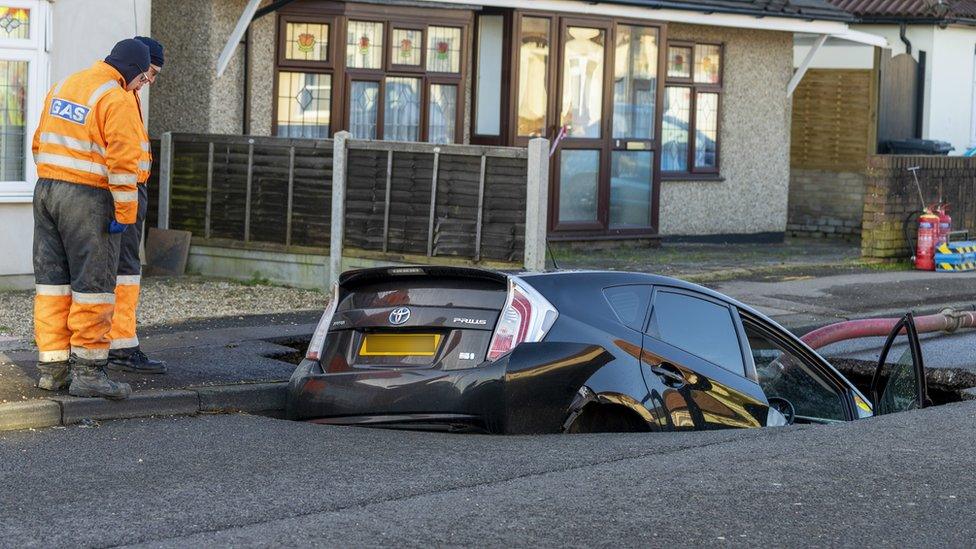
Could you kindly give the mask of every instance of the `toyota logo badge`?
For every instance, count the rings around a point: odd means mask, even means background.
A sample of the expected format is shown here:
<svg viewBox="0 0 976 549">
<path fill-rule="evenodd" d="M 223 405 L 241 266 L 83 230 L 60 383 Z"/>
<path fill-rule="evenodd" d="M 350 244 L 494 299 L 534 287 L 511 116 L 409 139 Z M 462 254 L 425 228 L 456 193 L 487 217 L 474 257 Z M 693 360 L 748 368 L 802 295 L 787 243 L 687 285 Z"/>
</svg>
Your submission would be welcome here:
<svg viewBox="0 0 976 549">
<path fill-rule="evenodd" d="M 393 325 L 401 325 L 407 322 L 410 318 L 411 312 L 408 307 L 400 307 L 392 311 L 389 316 L 389 322 Z"/>
</svg>

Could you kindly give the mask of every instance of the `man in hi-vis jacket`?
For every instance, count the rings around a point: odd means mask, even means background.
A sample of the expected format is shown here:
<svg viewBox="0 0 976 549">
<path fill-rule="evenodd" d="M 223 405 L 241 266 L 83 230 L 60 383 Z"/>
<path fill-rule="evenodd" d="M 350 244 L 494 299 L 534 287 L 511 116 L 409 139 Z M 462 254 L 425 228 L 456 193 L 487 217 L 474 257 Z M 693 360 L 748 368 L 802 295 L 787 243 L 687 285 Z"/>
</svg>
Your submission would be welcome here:
<svg viewBox="0 0 976 549">
<path fill-rule="evenodd" d="M 148 46 L 129 38 L 116 44 L 109 57 L 56 83 L 48 93 L 32 146 L 39 178 L 34 191 L 34 236 L 33 259 L 36 287 L 34 315 L 35 337 L 39 351 L 40 389 L 59 390 L 70 384 L 69 394 L 84 397 L 128 398 L 131 390 L 128 384 L 111 381 L 104 371 L 108 358 L 121 234 L 137 221 L 139 161 L 143 158 L 141 117 L 132 91 L 147 81 L 150 59 Z"/>
</svg>

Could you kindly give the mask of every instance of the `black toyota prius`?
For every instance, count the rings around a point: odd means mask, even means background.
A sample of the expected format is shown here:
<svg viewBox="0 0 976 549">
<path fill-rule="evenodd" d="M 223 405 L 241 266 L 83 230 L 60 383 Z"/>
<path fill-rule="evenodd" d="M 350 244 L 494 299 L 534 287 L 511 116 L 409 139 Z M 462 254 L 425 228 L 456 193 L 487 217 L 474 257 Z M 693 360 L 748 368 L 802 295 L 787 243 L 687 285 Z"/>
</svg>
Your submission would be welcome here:
<svg viewBox="0 0 976 549">
<path fill-rule="evenodd" d="M 476 431 L 492 433 L 535 433 L 681 430 L 754 427 L 847 421 L 924 406 L 926 399 L 922 358 L 910 314 L 901 320 L 887 340 L 869 399 L 825 359 L 766 316 L 717 292 L 673 278 L 640 273 L 581 271 L 512 274 L 481 269 L 425 266 L 366 269 L 342 274 L 301 363 L 290 380 L 287 408 L 289 418 L 333 424 Z M 885 361 L 896 337 L 908 338 L 897 360 Z"/>
</svg>

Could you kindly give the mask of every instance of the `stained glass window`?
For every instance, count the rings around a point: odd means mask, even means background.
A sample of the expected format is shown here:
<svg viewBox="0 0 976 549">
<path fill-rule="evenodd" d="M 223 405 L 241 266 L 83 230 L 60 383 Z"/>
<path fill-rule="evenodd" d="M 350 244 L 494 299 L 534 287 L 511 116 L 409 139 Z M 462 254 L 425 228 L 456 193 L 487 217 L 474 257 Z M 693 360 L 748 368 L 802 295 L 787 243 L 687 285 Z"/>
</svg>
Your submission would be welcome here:
<svg viewBox="0 0 976 549">
<path fill-rule="evenodd" d="M 285 58 L 290 60 L 309 61 L 328 61 L 329 25 L 313 23 L 294 23 L 288 22 L 286 26 L 285 51 Z"/>
<path fill-rule="evenodd" d="M 23 181 L 25 177 L 25 100 L 28 82 L 28 62 L 3 60 L 0 64 L 0 91 L 2 102 L 0 106 L 0 181 Z"/>
<path fill-rule="evenodd" d="M 326 74 L 290 72 L 280 71 L 279 75 L 277 105 L 277 135 L 283 137 L 328 138 L 330 126 L 332 75 Z"/>
<path fill-rule="evenodd" d="M 30 39 L 30 10 L 26 8 L 0 6 L 0 38 L 26 39 Z"/>
<path fill-rule="evenodd" d="M 355 139 L 375 139 L 377 130 L 377 118 L 379 94 L 379 83 L 371 81 L 352 81 L 350 95 L 350 116 L 349 131 Z"/>
<path fill-rule="evenodd" d="M 384 139 L 396 141 L 419 141 L 421 119 L 420 84 L 420 79 L 416 78 L 396 77 L 387 77 L 385 81 L 384 130 Z"/>
<path fill-rule="evenodd" d="M 691 59 L 692 49 L 689 47 L 672 46 L 668 48 L 668 63 L 667 76 L 674 78 L 691 78 L 692 72 Z"/>
<path fill-rule="evenodd" d="M 698 93 L 696 100 L 696 119 L 695 168 L 713 168 L 717 166 L 716 160 L 718 117 L 718 93 Z"/>
<path fill-rule="evenodd" d="M 550 47 L 550 23 L 548 19 L 524 16 L 521 20 L 521 39 L 519 47 L 518 104 L 518 135 L 536 137 L 544 135 L 547 124 L 548 83 L 548 66 Z"/>
<path fill-rule="evenodd" d="M 421 64 L 422 42 L 422 32 L 418 30 L 408 29 L 400 29 L 394 28 L 392 32 L 391 55 L 391 63 L 399 65 L 419 66 Z"/>
<path fill-rule="evenodd" d="M 429 142 L 434 143 L 453 143 L 455 139 L 455 126 L 457 109 L 457 86 L 451 85 L 431 84 L 430 89 L 430 97 L 428 126 Z"/>
<path fill-rule="evenodd" d="M 709 45 L 695 44 L 695 62 L 694 81 L 697 83 L 718 84 L 720 80 L 720 47 L 716 45 Z"/>
<path fill-rule="evenodd" d="M 662 148 L 661 171 L 686 171 L 688 167 L 688 147 L 691 107 L 691 90 L 687 87 L 665 87 L 664 110 L 662 129 Z"/>
<path fill-rule="evenodd" d="M 348 21 L 346 48 L 346 68 L 375 69 L 381 69 L 383 58 L 383 23 L 356 21 Z"/>
<path fill-rule="evenodd" d="M 455 73 L 460 72 L 461 42 L 461 28 L 429 26 L 428 31 L 427 70 L 432 72 Z"/>
</svg>

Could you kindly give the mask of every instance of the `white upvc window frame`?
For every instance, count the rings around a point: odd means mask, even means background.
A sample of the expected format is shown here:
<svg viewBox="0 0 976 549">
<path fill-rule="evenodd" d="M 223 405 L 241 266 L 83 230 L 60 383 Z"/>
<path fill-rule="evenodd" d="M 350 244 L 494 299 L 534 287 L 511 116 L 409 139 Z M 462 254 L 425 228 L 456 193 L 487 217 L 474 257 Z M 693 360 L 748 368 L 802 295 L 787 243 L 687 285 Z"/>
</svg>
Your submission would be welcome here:
<svg viewBox="0 0 976 549">
<path fill-rule="evenodd" d="M 37 179 L 36 168 L 31 151 L 32 138 L 39 121 L 40 114 L 46 94 L 50 86 L 50 71 L 49 48 L 51 25 L 51 10 L 49 2 L 42 0 L 0 0 L 0 6 L 30 9 L 30 37 L 26 39 L 0 38 L 0 60 L 24 61 L 28 63 L 28 78 L 26 100 L 24 158 L 24 181 L 0 181 L 0 203 L 31 202 L 33 195 L 33 190 Z"/>
</svg>

